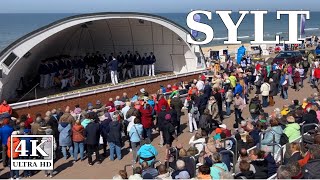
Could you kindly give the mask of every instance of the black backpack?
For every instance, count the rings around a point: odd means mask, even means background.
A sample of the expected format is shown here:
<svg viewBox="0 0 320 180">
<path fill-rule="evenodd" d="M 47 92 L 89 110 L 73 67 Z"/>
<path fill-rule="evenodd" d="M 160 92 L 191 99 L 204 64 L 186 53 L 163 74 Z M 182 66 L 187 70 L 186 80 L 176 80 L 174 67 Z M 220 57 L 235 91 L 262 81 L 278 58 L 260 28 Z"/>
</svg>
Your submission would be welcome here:
<svg viewBox="0 0 320 180">
<path fill-rule="evenodd" d="M 285 133 L 282 133 L 280 137 L 280 142 L 279 142 L 281 146 L 282 146 L 288 143 L 289 141 L 289 139 Z"/>
</svg>

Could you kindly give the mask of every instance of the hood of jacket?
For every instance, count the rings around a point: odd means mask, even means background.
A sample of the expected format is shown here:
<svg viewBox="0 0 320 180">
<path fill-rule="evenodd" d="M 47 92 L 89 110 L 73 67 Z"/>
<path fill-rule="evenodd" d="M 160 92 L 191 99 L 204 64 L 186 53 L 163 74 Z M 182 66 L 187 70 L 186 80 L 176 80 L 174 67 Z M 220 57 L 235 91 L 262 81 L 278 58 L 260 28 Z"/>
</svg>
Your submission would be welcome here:
<svg viewBox="0 0 320 180">
<path fill-rule="evenodd" d="M 67 122 L 61 122 L 60 125 L 64 128 L 68 126 L 70 124 Z"/>
<path fill-rule="evenodd" d="M 270 128 L 276 133 L 280 135 L 283 134 L 283 130 L 281 126 L 275 126 Z"/>
<path fill-rule="evenodd" d="M 286 125 L 288 126 L 287 127 L 297 130 L 300 130 L 300 125 L 297 123 L 290 123 Z"/>
<path fill-rule="evenodd" d="M 85 128 L 81 125 L 75 125 L 73 126 L 74 130 L 79 131 L 83 130 Z"/>
</svg>

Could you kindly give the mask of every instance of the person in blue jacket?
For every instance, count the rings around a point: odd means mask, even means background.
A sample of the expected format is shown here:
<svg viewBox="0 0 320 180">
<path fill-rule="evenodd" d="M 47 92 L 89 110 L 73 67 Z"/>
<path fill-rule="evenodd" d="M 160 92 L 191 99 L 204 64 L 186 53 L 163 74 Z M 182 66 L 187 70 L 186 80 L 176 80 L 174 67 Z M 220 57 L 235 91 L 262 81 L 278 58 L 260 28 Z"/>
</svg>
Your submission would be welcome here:
<svg viewBox="0 0 320 180">
<path fill-rule="evenodd" d="M 12 133 L 14 131 L 13 127 L 10 126 L 9 123 L 10 120 L 6 118 L 6 119 L 3 120 L 3 125 L 0 129 L 0 136 L 2 143 L 2 152 L 7 152 L 7 142 L 8 138 Z M 3 167 L 9 166 L 8 165 L 8 158 L 7 153 L 2 153 Z"/>
<path fill-rule="evenodd" d="M 28 156 L 32 153 L 32 149 L 31 140 L 34 138 L 28 137 L 21 137 L 21 140 L 25 140 L 26 142 L 26 150 L 28 151 L 27 154 Z M 24 170 L 24 177 L 31 177 L 32 174 L 30 170 Z M 24 135 L 30 135 L 31 133 L 31 129 L 24 129 Z M 29 157 L 23 157 L 23 159 L 30 159 Z"/>
<path fill-rule="evenodd" d="M 146 138 L 145 141 L 146 144 L 142 145 L 137 153 L 137 154 L 139 157 L 139 161 L 140 165 L 143 161 L 147 161 L 149 166 L 156 160 L 156 156 L 158 155 L 158 151 L 157 150 L 151 143 L 150 139 L 148 138 Z"/>
<path fill-rule="evenodd" d="M 110 70 L 111 78 L 111 82 L 112 80 L 113 85 L 118 84 L 118 79 L 117 74 L 118 76 L 117 72 L 118 68 L 118 60 L 115 58 L 113 58 L 108 64 L 108 66 Z"/>
<path fill-rule="evenodd" d="M 135 118 L 134 120 L 134 124 L 131 128 L 129 133 L 130 139 L 132 150 L 133 157 L 133 161 L 136 162 L 137 155 L 137 151 L 139 150 L 141 143 L 143 131 L 143 127 L 138 118 Z"/>
<path fill-rule="evenodd" d="M 239 93 L 240 97 L 244 97 L 241 95 L 243 95 L 242 93 L 243 91 L 243 87 L 239 84 L 241 83 L 237 82 L 234 92 L 234 97 L 237 93 L 238 95 Z"/>
</svg>

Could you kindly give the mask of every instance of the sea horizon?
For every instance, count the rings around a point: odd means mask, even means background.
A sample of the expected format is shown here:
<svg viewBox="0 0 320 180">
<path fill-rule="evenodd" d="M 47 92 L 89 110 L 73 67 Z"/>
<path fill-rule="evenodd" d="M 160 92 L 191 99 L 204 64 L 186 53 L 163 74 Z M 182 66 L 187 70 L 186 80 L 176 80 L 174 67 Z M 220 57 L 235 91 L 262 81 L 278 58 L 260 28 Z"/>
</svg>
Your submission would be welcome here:
<svg viewBox="0 0 320 180">
<path fill-rule="evenodd" d="M 63 13 L 59 12 L 55 13 L 43 13 L 39 12 L 29 13 L 18 12 L 20 13 L 0 13 L 0 51 L 1 51 L 15 41 L 20 38 L 29 33 L 49 24 L 67 17 L 82 14 L 94 14 L 92 13 Z M 264 40 L 275 40 L 275 35 L 279 35 L 284 38 L 287 38 L 288 34 L 288 16 L 282 16 L 281 20 L 277 20 L 275 11 L 269 11 L 267 15 L 265 15 L 264 22 Z M 212 12 L 212 20 L 207 20 L 207 18 L 201 15 L 202 19 L 201 21 L 211 26 L 214 30 L 214 35 L 215 37 L 213 41 L 203 47 L 218 45 L 223 45 L 223 41 L 227 40 L 228 32 L 225 26 L 218 15 Z M 246 15 L 238 30 L 238 39 L 243 41 L 241 43 L 248 43 L 254 39 L 254 20 L 253 15 Z M 316 18 L 320 16 L 320 11 L 310 11 L 310 20 L 306 20 L 305 36 L 320 35 L 320 21 Z M 170 20 L 189 30 L 186 24 L 186 17 L 189 12 L 181 13 L 145 13 L 161 16 Z M 240 17 L 238 11 L 234 11 L 231 15 L 234 22 Z M 204 34 L 200 33 L 197 38 L 204 38 Z M 129 13 L 133 13 L 133 11 L 128 11 Z M 96 13 L 104 13 L 102 12 L 93 12 Z"/>
</svg>

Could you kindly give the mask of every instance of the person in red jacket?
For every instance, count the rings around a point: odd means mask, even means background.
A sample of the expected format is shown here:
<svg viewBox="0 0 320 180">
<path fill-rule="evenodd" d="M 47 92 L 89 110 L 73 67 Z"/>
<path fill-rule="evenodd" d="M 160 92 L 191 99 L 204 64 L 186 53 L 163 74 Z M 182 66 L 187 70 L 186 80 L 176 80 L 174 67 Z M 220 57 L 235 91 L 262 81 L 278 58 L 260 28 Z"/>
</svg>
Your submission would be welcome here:
<svg viewBox="0 0 320 180">
<path fill-rule="evenodd" d="M 320 67 L 318 67 L 314 69 L 314 72 L 313 77 L 315 78 L 314 80 L 315 82 L 314 81 L 314 86 L 317 88 L 318 92 L 320 91 L 318 87 L 318 85 L 320 77 Z"/>
<path fill-rule="evenodd" d="M 166 111 L 169 111 L 170 109 L 169 105 L 167 101 L 164 97 L 164 95 L 160 95 L 159 98 L 157 105 L 156 112 L 157 110 L 157 114 L 160 113 L 161 110 L 164 105 L 166 107 Z"/>
<path fill-rule="evenodd" d="M 147 103 L 145 103 L 144 106 L 139 109 L 139 110 L 141 114 L 141 122 L 143 126 L 144 132 L 144 138 L 148 138 L 148 139 L 152 140 L 152 136 L 151 136 L 153 124 L 152 117 L 152 107 Z"/>
<path fill-rule="evenodd" d="M 301 80 L 299 71 L 296 69 L 294 75 L 293 79 L 294 83 L 295 91 L 299 91 L 300 90 L 299 87 L 299 83 Z"/>
</svg>

